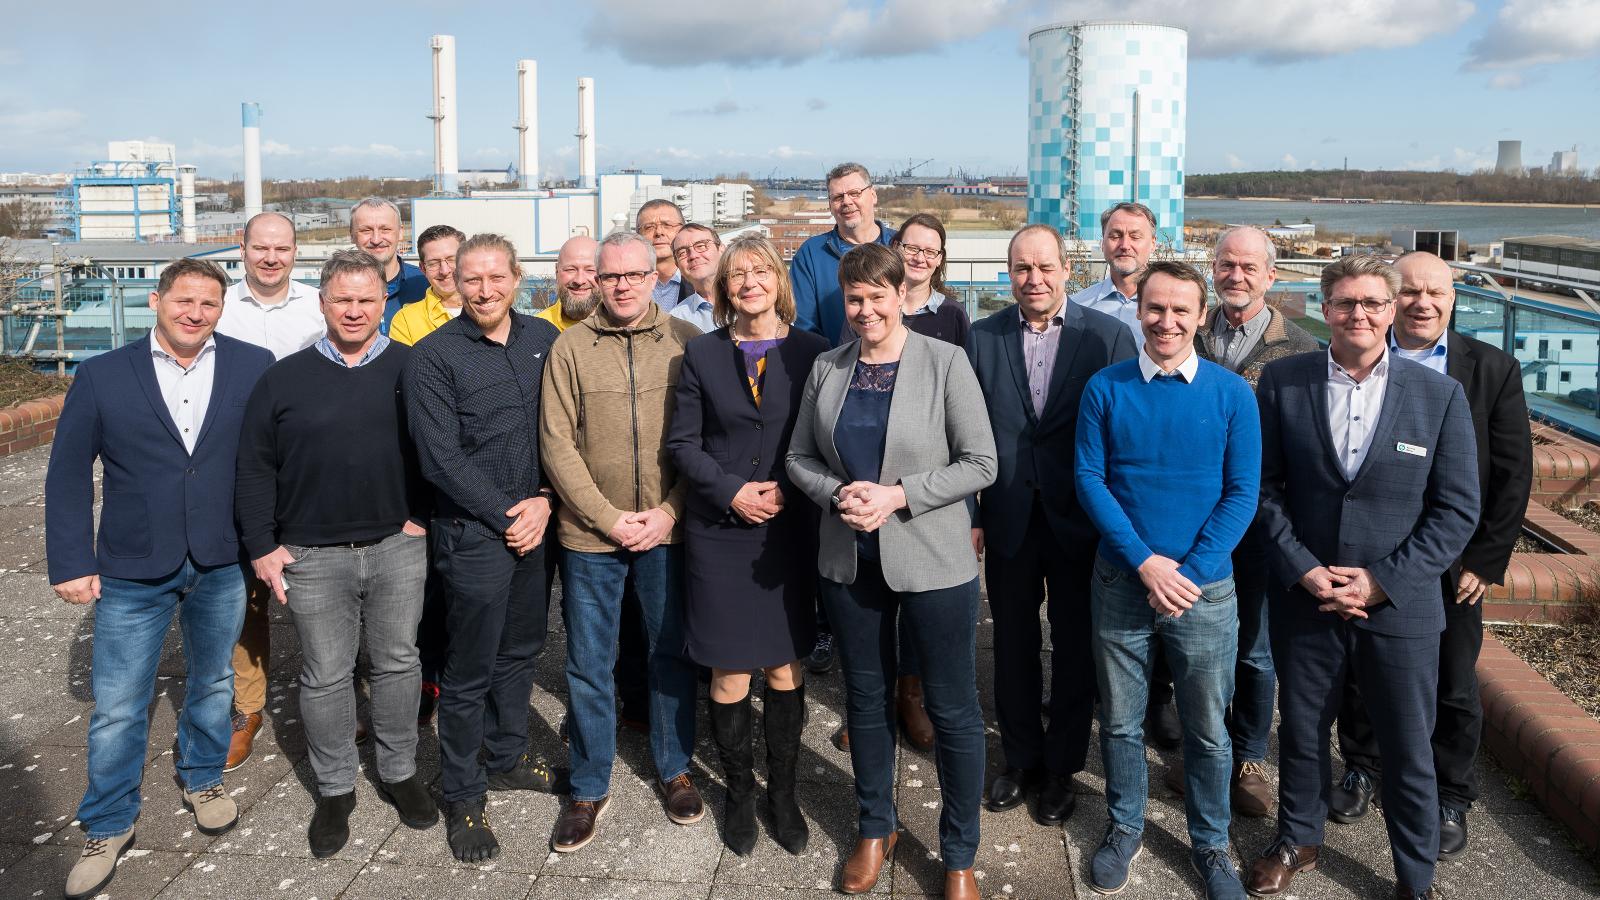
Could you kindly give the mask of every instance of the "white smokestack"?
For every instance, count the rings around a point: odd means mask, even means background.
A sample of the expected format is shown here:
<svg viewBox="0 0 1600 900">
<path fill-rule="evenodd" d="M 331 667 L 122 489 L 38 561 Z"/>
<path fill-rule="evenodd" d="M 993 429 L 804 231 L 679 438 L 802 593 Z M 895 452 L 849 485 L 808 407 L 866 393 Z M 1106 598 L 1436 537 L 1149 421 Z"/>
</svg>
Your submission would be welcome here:
<svg viewBox="0 0 1600 900">
<path fill-rule="evenodd" d="M 244 159 L 243 186 L 244 212 L 246 220 L 262 212 L 262 186 L 259 119 L 261 114 L 259 104 L 245 101 L 242 105 L 243 144 Z"/>
<path fill-rule="evenodd" d="M 194 165 L 180 165 L 181 226 L 180 239 L 186 243 L 194 243 L 197 238 L 196 215 L 195 180 L 196 169 Z"/>
<path fill-rule="evenodd" d="M 519 148 L 518 167 L 521 189 L 537 189 L 539 182 L 538 163 L 537 84 L 537 64 L 535 60 L 519 60 L 517 65 L 518 81 L 519 116 L 515 128 L 519 136 Z"/>
<path fill-rule="evenodd" d="M 456 62 L 454 37 L 447 35 L 434 35 L 431 39 L 433 62 L 434 104 L 432 118 L 435 124 L 435 165 L 436 187 L 440 192 L 455 193 L 458 189 L 459 166 L 456 103 Z"/>
<path fill-rule="evenodd" d="M 589 77 L 578 79 L 579 109 L 578 130 L 576 136 L 578 140 L 579 164 L 579 187 L 591 189 L 596 187 L 595 141 L 594 136 L 594 79 Z"/>
</svg>

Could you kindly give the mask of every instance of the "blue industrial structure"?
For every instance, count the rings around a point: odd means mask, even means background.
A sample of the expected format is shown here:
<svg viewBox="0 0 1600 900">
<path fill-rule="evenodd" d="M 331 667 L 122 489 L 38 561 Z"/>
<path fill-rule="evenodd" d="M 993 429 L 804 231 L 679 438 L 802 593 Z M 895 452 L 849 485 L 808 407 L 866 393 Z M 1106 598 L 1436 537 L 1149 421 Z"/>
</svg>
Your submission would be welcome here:
<svg viewBox="0 0 1600 900">
<path fill-rule="evenodd" d="M 175 179 L 161 173 L 164 168 L 170 169 L 170 162 L 114 160 L 95 162 L 74 177 L 65 194 L 68 201 L 67 214 L 73 234 L 81 240 L 116 236 L 141 242 L 151 237 L 166 237 L 178 234 L 181 210 Z M 92 219 L 105 223 L 101 230 L 121 230 L 122 222 L 112 222 L 109 217 L 121 217 L 124 223 L 131 218 L 130 234 L 111 235 L 98 232 Z M 161 226 L 147 229 L 147 218 L 159 218 Z"/>
</svg>

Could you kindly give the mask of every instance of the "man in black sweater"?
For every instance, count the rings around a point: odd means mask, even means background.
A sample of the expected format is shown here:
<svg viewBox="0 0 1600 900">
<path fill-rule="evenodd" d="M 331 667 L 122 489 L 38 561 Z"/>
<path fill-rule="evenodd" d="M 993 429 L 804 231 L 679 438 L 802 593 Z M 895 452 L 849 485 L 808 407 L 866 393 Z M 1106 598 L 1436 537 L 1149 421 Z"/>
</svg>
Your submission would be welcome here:
<svg viewBox="0 0 1600 900">
<path fill-rule="evenodd" d="M 399 390 L 409 350 L 378 333 L 386 298 L 382 264 L 362 250 L 334 252 L 322 268 L 320 304 L 328 326 L 323 339 L 269 367 L 250 396 L 240 440 L 235 503 L 243 544 L 256 575 L 291 611 L 302 649 L 300 704 L 318 797 L 308 836 L 313 855 L 322 859 L 340 851 L 348 839 L 359 761 L 356 747 L 353 672 L 361 639 L 365 637 L 370 657 L 371 716 L 381 793 L 397 808 L 402 823 L 414 828 L 429 828 L 439 817 L 415 764 L 420 671 L 415 639 L 426 573 L 426 494 L 408 436 Z"/>
</svg>

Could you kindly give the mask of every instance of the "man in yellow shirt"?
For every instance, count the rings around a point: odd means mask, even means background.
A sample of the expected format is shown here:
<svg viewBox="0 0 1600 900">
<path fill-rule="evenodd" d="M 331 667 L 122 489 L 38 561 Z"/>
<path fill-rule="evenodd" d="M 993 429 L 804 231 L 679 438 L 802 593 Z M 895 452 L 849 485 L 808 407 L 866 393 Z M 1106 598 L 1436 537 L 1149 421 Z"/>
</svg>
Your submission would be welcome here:
<svg viewBox="0 0 1600 900">
<path fill-rule="evenodd" d="M 429 283 L 429 287 L 421 301 L 403 306 L 390 323 L 389 338 L 412 346 L 435 329 L 461 313 L 462 301 L 458 294 L 455 279 L 455 261 L 458 248 L 467 237 L 464 233 L 448 225 L 435 225 L 425 230 L 416 241 L 422 269 Z"/>
<path fill-rule="evenodd" d="M 559 250 L 556 268 L 556 301 L 536 315 L 550 322 L 562 331 L 587 318 L 594 311 L 599 299 L 595 284 L 598 243 L 590 236 L 575 236 L 566 241 Z"/>
</svg>

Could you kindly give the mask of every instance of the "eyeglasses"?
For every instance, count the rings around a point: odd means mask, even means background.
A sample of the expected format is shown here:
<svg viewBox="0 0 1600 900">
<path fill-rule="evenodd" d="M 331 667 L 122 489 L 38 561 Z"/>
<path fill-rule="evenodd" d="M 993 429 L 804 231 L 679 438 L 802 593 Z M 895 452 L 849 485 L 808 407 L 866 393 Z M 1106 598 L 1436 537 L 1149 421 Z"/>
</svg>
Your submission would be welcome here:
<svg viewBox="0 0 1600 900">
<path fill-rule="evenodd" d="M 703 255 L 708 254 L 717 243 L 709 239 L 704 239 L 674 250 L 674 257 L 680 260 L 686 260 L 693 254 Z"/>
<path fill-rule="evenodd" d="M 759 265 L 747 270 L 737 270 L 729 273 L 728 280 L 731 287 L 738 287 L 752 278 L 764 282 L 768 280 L 774 275 L 775 271 L 771 266 Z"/>
<path fill-rule="evenodd" d="M 454 260 L 447 257 L 425 261 L 422 266 L 424 271 L 432 273 L 441 271 L 448 262 L 453 266 Z"/>
<path fill-rule="evenodd" d="M 648 221 L 639 223 L 637 230 L 642 234 L 660 231 L 670 232 L 674 233 L 683 227 L 683 222 L 657 221 Z"/>
<path fill-rule="evenodd" d="M 610 288 L 616 287 L 624 278 L 629 286 L 638 286 L 652 273 L 648 271 L 631 271 L 622 273 L 600 273 L 596 279 L 600 285 Z"/>
<path fill-rule="evenodd" d="M 909 260 L 922 258 L 930 261 L 937 260 L 942 254 L 942 250 L 929 248 L 924 248 L 912 245 L 902 244 L 899 248 L 902 255 Z"/>
<path fill-rule="evenodd" d="M 838 194 L 830 195 L 829 199 L 831 204 L 838 205 L 843 203 L 847 200 L 851 202 L 857 202 L 865 191 L 873 190 L 873 185 L 868 185 L 860 189 L 845 191 Z"/>
<path fill-rule="evenodd" d="M 1358 305 L 1368 315 L 1381 315 L 1394 301 L 1388 298 L 1340 298 L 1338 299 L 1329 299 L 1326 304 L 1330 310 L 1342 316 L 1351 314 Z"/>
</svg>

